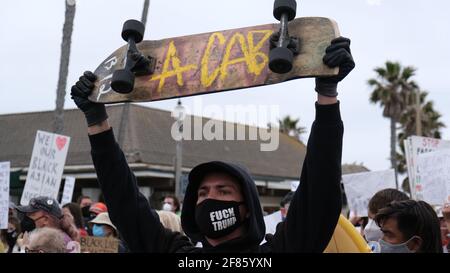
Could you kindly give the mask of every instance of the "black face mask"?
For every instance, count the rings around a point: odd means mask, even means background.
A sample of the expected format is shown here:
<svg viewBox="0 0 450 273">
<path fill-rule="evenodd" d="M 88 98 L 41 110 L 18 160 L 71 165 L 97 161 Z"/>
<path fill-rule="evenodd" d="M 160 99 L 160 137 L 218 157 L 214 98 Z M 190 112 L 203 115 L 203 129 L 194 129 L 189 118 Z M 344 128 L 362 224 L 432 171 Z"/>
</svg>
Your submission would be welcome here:
<svg viewBox="0 0 450 273">
<path fill-rule="evenodd" d="M 195 214 L 196 223 L 201 231 L 206 237 L 214 239 L 226 236 L 238 228 L 242 223 L 240 216 L 239 206 L 246 203 L 244 202 L 228 201 L 224 201 L 213 199 L 207 199 L 203 201 L 196 207 Z"/>
<path fill-rule="evenodd" d="M 82 210 L 82 214 L 84 218 L 90 218 L 90 210 L 89 212 L 90 206 L 86 206 L 81 209 Z"/>
<path fill-rule="evenodd" d="M 35 223 L 32 219 L 26 216 L 24 216 L 20 224 L 21 224 L 21 228 L 23 232 L 29 232 L 35 229 L 36 228 Z"/>
</svg>

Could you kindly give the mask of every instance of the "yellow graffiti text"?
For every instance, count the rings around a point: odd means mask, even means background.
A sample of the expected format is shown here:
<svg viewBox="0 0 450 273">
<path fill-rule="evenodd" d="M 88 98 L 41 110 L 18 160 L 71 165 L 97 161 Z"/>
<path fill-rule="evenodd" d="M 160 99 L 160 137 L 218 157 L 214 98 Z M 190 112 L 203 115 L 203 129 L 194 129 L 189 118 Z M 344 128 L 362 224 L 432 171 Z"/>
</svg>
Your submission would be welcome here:
<svg viewBox="0 0 450 273">
<path fill-rule="evenodd" d="M 177 82 L 178 86 L 183 86 L 184 82 L 183 77 L 183 73 L 187 71 L 197 69 L 197 66 L 192 64 L 183 66 L 181 65 L 181 61 L 177 55 L 177 50 L 175 46 L 173 40 L 169 45 L 168 51 L 164 62 L 163 67 L 161 74 L 152 76 L 150 81 L 154 81 L 159 80 L 158 91 L 159 93 L 164 86 L 166 79 L 175 76 L 177 77 Z M 171 64 L 173 69 L 169 71 L 169 65 Z"/>
<path fill-rule="evenodd" d="M 249 31 L 246 38 L 242 33 L 236 33 L 230 38 L 228 42 L 222 33 L 214 33 L 210 36 L 201 64 L 201 82 L 204 87 L 210 87 L 219 75 L 221 80 L 225 80 L 228 75 L 229 66 L 241 63 L 246 63 L 247 71 L 248 72 L 256 76 L 260 75 L 267 64 L 269 59 L 266 53 L 262 52 L 261 50 L 273 32 L 272 30 L 260 30 L 256 31 Z M 209 61 L 211 57 L 212 49 L 217 39 L 219 45 L 223 45 L 226 43 L 225 53 L 220 66 L 216 68 L 209 74 Z M 242 52 L 242 56 L 237 58 L 231 59 L 232 48 L 238 45 L 241 52 Z M 259 42 L 255 44 L 255 34 L 262 34 L 263 36 Z"/>
</svg>

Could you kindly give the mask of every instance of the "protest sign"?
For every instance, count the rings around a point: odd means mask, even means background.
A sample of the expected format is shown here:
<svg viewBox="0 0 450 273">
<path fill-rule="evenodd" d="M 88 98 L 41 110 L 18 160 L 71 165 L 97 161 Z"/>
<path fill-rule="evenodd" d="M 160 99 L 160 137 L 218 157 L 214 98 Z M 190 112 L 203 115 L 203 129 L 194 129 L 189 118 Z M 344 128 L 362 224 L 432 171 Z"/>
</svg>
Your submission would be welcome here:
<svg viewBox="0 0 450 273">
<path fill-rule="evenodd" d="M 450 149 L 444 149 L 419 155 L 417 158 L 417 170 L 418 170 L 416 178 L 418 182 L 419 189 L 417 192 L 417 199 L 425 201 L 430 204 L 436 206 L 441 206 L 445 203 L 450 201 Z"/>
<path fill-rule="evenodd" d="M 75 184 L 75 177 L 66 176 L 65 181 L 62 199 L 61 200 L 61 205 L 64 205 L 71 202 L 72 200 L 73 193 Z"/>
<path fill-rule="evenodd" d="M 407 158 L 408 176 L 410 185 L 411 193 L 413 199 L 420 199 L 422 186 L 420 181 L 417 178 L 418 173 L 420 172 L 417 168 L 417 157 L 422 154 L 444 149 L 450 149 L 450 141 L 447 141 L 439 139 L 424 137 L 416 136 L 412 136 L 407 139 L 405 149 L 407 152 Z"/>
<path fill-rule="evenodd" d="M 36 137 L 31 158 L 26 181 L 20 204 L 23 205 L 28 205 L 30 199 L 39 196 L 44 196 L 52 198 L 57 198 L 70 141 L 70 137 L 41 131 L 37 131 Z"/>
<path fill-rule="evenodd" d="M 368 204 L 373 195 L 380 190 L 388 188 L 396 188 L 395 177 L 395 171 L 392 169 L 384 171 L 366 172 L 344 175 L 343 174 L 342 178 L 349 207 L 350 210 L 355 212 L 356 215 L 361 217 L 368 216 Z"/>
<path fill-rule="evenodd" d="M 0 162 L 0 229 L 7 229 L 8 227 L 9 200 L 10 188 L 10 162 Z"/>
<path fill-rule="evenodd" d="M 118 251 L 118 240 L 114 238 L 102 237 L 85 236 L 80 238 L 80 242 L 81 250 L 82 253 L 117 253 Z"/>
</svg>

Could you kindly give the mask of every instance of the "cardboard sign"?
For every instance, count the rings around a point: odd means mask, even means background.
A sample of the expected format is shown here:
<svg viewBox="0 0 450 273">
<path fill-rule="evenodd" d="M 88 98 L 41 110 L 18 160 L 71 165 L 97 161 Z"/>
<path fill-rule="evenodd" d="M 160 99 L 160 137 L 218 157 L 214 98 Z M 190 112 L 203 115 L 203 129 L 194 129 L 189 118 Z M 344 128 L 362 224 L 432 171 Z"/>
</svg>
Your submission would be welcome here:
<svg viewBox="0 0 450 273">
<path fill-rule="evenodd" d="M 87 236 L 85 237 L 81 237 L 80 240 L 81 252 L 84 253 L 117 253 L 118 251 L 118 245 L 119 241 L 118 240 L 114 238 L 96 237 L 91 236 Z"/>
<path fill-rule="evenodd" d="M 0 229 L 7 229 L 8 227 L 8 219 L 9 205 L 10 183 L 10 162 L 0 162 Z"/>
<path fill-rule="evenodd" d="M 450 202 L 450 150 L 444 149 L 419 155 L 417 159 L 417 174 L 416 178 L 418 182 L 419 189 L 416 194 L 417 199 L 425 201 L 431 205 L 440 206 L 447 202 Z"/>
<path fill-rule="evenodd" d="M 373 195 L 382 189 L 391 188 L 396 189 L 395 178 L 395 171 L 391 169 L 385 171 L 365 172 L 353 174 L 343 175 L 342 178 L 349 207 L 350 210 L 355 212 L 356 215 L 361 217 L 368 216 L 368 204 Z"/>
<path fill-rule="evenodd" d="M 72 200 L 75 184 L 75 177 L 73 177 L 67 176 L 65 179 L 65 183 L 64 187 L 63 194 L 61 201 L 61 206 L 71 202 Z"/>
<path fill-rule="evenodd" d="M 36 137 L 31 158 L 24 190 L 20 201 L 21 205 L 28 205 L 31 198 L 39 196 L 44 196 L 52 198 L 57 198 L 67 154 L 70 141 L 70 137 L 41 131 L 37 131 Z"/>
<path fill-rule="evenodd" d="M 421 191 L 422 187 L 421 182 L 417 178 L 419 170 L 417 168 L 417 160 L 418 156 L 422 154 L 444 149 L 450 149 L 450 141 L 447 141 L 439 139 L 423 137 L 415 136 L 410 136 L 405 143 L 405 148 L 407 152 L 407 160 L 408 174 L 411 192 L 412 198 L 414 199 L 418 199 L 418 195 L 421 195 Z"/>
</svg>

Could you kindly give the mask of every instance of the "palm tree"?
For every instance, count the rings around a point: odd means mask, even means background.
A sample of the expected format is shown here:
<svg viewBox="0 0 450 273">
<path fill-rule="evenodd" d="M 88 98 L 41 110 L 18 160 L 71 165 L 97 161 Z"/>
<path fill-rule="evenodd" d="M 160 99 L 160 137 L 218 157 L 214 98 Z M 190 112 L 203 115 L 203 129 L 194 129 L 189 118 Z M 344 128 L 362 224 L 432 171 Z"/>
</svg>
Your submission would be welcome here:
<svg viewBox="0 0 450 273">
<path fill-rule="evenodd" d="M 298 124 L 300 120 L 301 119 L 293 119 L 289 116 L 285 116 L 282 120 L 278 120 L 279 125 L 279 129 L 281 133 L 284 133 L 290 136 L 294 137 L 299 140 L 301 139 L 301 135 L 307 132 L 306 127 L 299 126 Z"/>
<path fill-rule="evenodd" d="M 428 93 L 425 91 L 421 91 L 420 94 L 420 103 L 419 103 L 421 115 L 420 116 L 420 122 L 422 129 L 422 136 L 436 138 L 441 138 L 441 129 L 445 128 L 445 124 L 440 121 L 442 115 L 434 109 L 434 105 L 432 101 L 427 101 L 427 97 Z M 397 154 L 398 166 L 398 172 L 403 173 L 407 171 L 404 140 L 411 136 L 416 134 L 416 122 L 417 114 L 416 116 L 417 109 L 416 104 L 407 106 L 399 121 L 401 125 L 400 128 L 400 133 L 398 134 L 398 138 L 400 149 L 400 153 Z M 402 186 L 403 190 L 409 190 L 409 182 L 405 179 Z"/>
<path fill-rule="evenodd" d="M 65 21 L 63 27 L 63 37 L 61 47 L 61 51 L 59 73 L 59 77 L 57 85 L 56 104 L 54 126 L 54 133 L 60 133 L 64 130 L 63 117 L 63 113 L 65 99 L 67 80 L 69 61 L 70 57 L 71 43 L 71 38 L 73 30 L 73 25 L 75 14 L 76 8 L 76 4 L 75 0 L 65 0 Z"/>
<path fill-rule="evenodd" d="M 422 129 L 422 136 L 429 137 L 437 138 L 441 138 L 441 134 L 440 129 L 445 128 L 445 124 L 440 121 L 441 114 L 434 109 L 434 105 L 432 101 L 426 101 L 427 94 L 429 93 L 425 91 L 421 91 L 420 94 L 420 122 Z M 417 117 L 416 112 L 417 110 L 415 105 L 408 105 L 401 117 L 399 121 L 401 125 L 401 129 L 404 137 L 408 137 L 416 133 L 416 119 Z"/>
<path fill-rule="evenodd" d="M 417 88 L 417 84 L 411 79 L 414 76 L 416 69 L 409 66 L 403 68 L 398 62 L 393 62 L 387 61 L 384 67 L 379 67 L 374 70 L 378 77 L 368 80 L 368 84 L 373 88 L 370 98 L 370 102 L 375 103 L 379 103 L 382 108 L 383 106 L 383 116 L 390 119 L 390 154 L 391 166 L 397 173 L 396 152 L 396 126 L 401 116 L 407 105 L 411 105 L 414 101 L 414 93 L 411 91 Z"/>
</svg>

